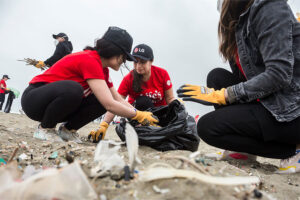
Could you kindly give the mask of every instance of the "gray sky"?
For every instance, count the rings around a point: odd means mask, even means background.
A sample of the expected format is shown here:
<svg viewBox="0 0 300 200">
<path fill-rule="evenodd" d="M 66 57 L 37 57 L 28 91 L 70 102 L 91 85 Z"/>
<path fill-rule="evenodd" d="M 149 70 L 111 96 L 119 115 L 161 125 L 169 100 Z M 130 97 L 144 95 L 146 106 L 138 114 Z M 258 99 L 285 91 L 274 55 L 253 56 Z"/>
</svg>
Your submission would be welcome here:
<svg viewBox="0 0 300 200">
<path fill-rule="evenodd" d="M 216 9 L 217 0 L 108 0 L 0 0 L 0 75 L 7 74 L 12 78 L 7 83 L 8 87 L 13 87 L 22 92 L 27 86 L 30 80 L 41 71 L 16 60 L 29 57 L 41 60 L 45 60 L 52 55 L 55 49 L 52 34 L 62 32 L 67 33 L 74 46 L 74 52 L 80 51 L 87 45 L 93 45 L 95 39 L 101 37 L 109 26 L 118 26 L 127 30 L 132 36 L 134 40 L 134 46 L 141 43 L 147 44 L 153 48 L 154 54 L 154 65 L 162 67 L 168 70 L 174 85 L 174 92 L 180 86 L 185 83 L 205 85 L 207 72 L 216 67 L 228 68 L 228 64 L 222 62 L 218 52 L 217 27 L 219 15 Z M 194 103 L 186 103 L 189 112 L 194 115 L 198 114 L 203 115 L 213 108 Z M 115 87 L 117 88 L 122 78 L 121 73 L 110 70 Z M 295 14 L 300 9 L 300 0 L 288 0 Z M 20 108 L 20 98 L 14 101 L 12 110 L 17 112 Z M 132 62 L 127 64 L 132 68 Z"/>
</svg>

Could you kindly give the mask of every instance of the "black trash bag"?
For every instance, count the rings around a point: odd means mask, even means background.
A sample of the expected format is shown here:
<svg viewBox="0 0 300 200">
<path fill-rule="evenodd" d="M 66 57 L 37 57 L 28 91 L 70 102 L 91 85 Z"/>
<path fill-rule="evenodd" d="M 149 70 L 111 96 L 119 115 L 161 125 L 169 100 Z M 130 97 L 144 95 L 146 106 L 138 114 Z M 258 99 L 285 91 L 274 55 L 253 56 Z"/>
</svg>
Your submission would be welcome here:
<svg viewBox="0 0 300 200">
<path fill-rule="evenodd" d="M 159 151 L 180 150 L 197 151 L 199 145 L 200 139 L 197 133 L 196 124 L 194 118 L 187 113 L 184 106 L 177 100 L 175 100 L 167 106 L 155 107 L 146 110 L 149 111 L 159 118 L 159 123 L 157 124 L 161 127 L 151 126 L 142 126 L 136 121 L 131 121 L 130 123 L 135 129 L 138 135 L 139 141 L 139 145 L 143 145 L 151 147 Z M 116 131 L 121 140 L 125 142 L 125 131 L 126 119 L 121 117 L 120 123 L 116 127 Z"/>
</svg>

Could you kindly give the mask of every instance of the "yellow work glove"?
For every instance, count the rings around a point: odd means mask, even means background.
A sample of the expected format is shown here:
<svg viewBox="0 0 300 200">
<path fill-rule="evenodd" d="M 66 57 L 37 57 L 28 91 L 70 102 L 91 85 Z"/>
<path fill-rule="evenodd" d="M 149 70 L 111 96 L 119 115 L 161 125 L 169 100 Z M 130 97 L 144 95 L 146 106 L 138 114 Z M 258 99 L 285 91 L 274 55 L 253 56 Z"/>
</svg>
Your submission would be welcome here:
<svg viewBox="0 0 300 200">
<path fill-rule="evenodd" d="M 89 141 L 92 136 L 92 138 L 94 143 L 100 142 L 99 141 L 104 139 L 107 129 L 109 125 L 107 122 L 103 121 L 100 124 L 100 126 L 98 130 L 94 131 L 94 130 L 89 133 L 88 137 Z"/>
<path fill-rule="evenodd" d="M 183 101 L 192 101 L 206 105 L 226 105 L 225 92 L 225 87 L 220 90 L 215 90 L 212 88 L 208 88 L 203 86 L 199 86 L 186 84 L 186 85 L 181 86 L 177 91 L 177 93 L 179 97 L 183 97 Z"/>
<path fill-rule="evenodd" d="M 38 61 L 38 62 L 35 66 L 35 67 L 40 69 L 44 69 L 45 65 L 46 66 L 44 62 L 42 61 Z"/>
<path fill-rule="evenodd" d="M 153 114 L 153 113 L 145 111 L 138 111 L 137 109 L 136 114 L 136 116 L 132 118 L 132 120 L 136 120 L 137 121 L 141 124 L 146 126 L 153 125 L 156 123 L 160 122 L 159 121 Z"/>
</svg>

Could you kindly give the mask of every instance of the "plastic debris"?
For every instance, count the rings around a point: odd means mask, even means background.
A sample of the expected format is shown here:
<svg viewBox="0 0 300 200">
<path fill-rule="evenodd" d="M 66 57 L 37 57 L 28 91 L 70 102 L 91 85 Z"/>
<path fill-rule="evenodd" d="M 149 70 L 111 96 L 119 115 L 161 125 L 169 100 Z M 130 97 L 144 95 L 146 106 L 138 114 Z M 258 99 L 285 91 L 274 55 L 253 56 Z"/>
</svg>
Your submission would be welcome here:
<svg viewBox="0 0 300 200">
<path fill-rule="evenodd" d="M 7 164 L 5 160 L 2 158 L 0 158 L 0 166 L 5 165 Z"/>
<path fill-rule="evenodd" d="M 152 186 L 154 187 L 152 187 L 155 192 L 157 193 L 164 194 L 170 192 L 170 190 L 168 189 L 160 189 L 158 186 L 154 185 Z"/>
<path fill-rule="evenodd" d="M 18 157 L 19 161 L 25 160 L 29 157 L 24 153 L 23 153 Z"/>
<path fill-rule="evenodd" d="M 134 128 L 128 123 L 126 123 L 125 132 L 127 133 L 125 134 L 126 140 L 126 145 L 128 150 L 129 164 L 129 165 L 131 172 L 133 172 L 137 163 L 141 164 L 141 160 L 138 157 L 138 147 L 139 149 L 138 141 L 138 137 L 136 132 Z"/>
<path fill-rule="evenodd" d="M 161 167 L 154 167 L 156 168 L 151 168 L 144 171 L 140 172 L 139 179 L 140 181 L 144 181 L 146 182 L 163 179 L 178 178 L 183 178 L 194 179 L 203 182 L 216 185 L 237 185 L 256 184 L 260 182 L 259 177 L 216 177 L 208 175 L 207 175 L 193 171 Z"/>
<path fill-rule="evenodd" d="M 34 200 L 38 200 L 69 199 L 77 200 L 84 199 L 97 199 L 97 195 L 85 175 L 80 166 L 78 162 L 74 162 L 74 163 L 67 166 L 60 170 L 54 169 L 48 169 L 29 177 L 22 182 L 16 182 L 11 178 L 7 175 L 11 175 L 4 170 L 4 173 L 0 173 L 0 183 L 2 183 L 3 178 L 8 178 L 5 185 L 1 184 L 0 189 L 0 197 L 3 199 L 11 199 Z"/>
<path fill-rule="evenodd" d="M 106 195 L 102 194 L 100 196 L 100 200 L 107 200 L 107 199 Z"/>
<path fill-rule="evenodd" d="M 73 163 L 75 156 L 75 152 L 74 151 L 73 151 L 66 152 L 66 156 L 65 154 L 66 157 L 66 161 L 67 159 L 68 163 Z"/>
<path fill-rule="evenodd" d="M 118 153 L 119 148 L 121 147 L 118 145 L 111 148 L 109 146 L 111 143 L 108 141 L 101 140 L 97 146 L 95 152 L 94 157 L 94 161 L 96 164 L 91 170 L 90 176 L 93 177 L 99 177 L 108 175 L 111 171 L 121 172 L 125 166 L 125 162 L 124 161 Z"/>
<path fill-rule="evenodd" d="M 35 167 L 31 165 L 30 165 L 26 167 L 22 176 L 22 180 L 25 180 L 30 177 L 42 171 L 42 169 L 35 169 Z"/>
<path fill-rule="evenodd" d="M 56 159 L 58 156 L 58 152 L 56 151 L 54 151 L 48 159 Z"/>
</svg>

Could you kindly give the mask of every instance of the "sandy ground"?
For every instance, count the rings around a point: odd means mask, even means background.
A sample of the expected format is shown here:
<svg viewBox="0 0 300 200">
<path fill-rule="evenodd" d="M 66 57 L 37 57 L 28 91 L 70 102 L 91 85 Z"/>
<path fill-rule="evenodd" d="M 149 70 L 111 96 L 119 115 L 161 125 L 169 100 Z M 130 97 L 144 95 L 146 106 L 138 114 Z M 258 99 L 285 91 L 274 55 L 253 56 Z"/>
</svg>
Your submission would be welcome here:
<svg viewBox="0 0 300 200">
<path fill-rule="evenodd" d="M 176 200 L 187 199 L 204 199 L 208 200 L 225 199 L 256 199 L 253 192 L 249 193 L 249 187 L 226 187 L 207 184 L 195 180 L 177 179 L 161 180 L 147 183 L 138 181 L 137 178 L 128 183 L 113 180 L 109 177 L 98 179 L 94 182 L 90 179 L 98 194 L 105 195 L 107 199 L 119 200 L 124 199 L 154 200 L 163 199 Z M 75 159 L 83 162 L 83 169 L 88 175 L 90 170 L 96 144 L 90 143 L 80 144 L 60 143 L 52 143 L 35 139 L 31 136 L 39 123 L 31 120 L 24 115 L 12 114 L 8 114 L 0 112 L 0 157 L 6 160 L 11 156 L 18 143 L 25 141 L 32 150 L 20 149 L 15 158 L 24 153 L 30 157 L 32 153 L 32 159 L 19 161 L 19 165 L 22 171 L 28 165 L 33 165 L 37 167 L 55 167 L 60 163 L 66 162 L 65 158 L 66 152 L 72 150 L 76 153 Z M 300 200 L 300 174 L 288 175 L 279 175 L 273 173 L 277 168 L 279 161 L 271 159 L 258 158 L 258 162 L 249 163 L 238 161 L 215 161 L 204 159 L 198 164 L 203 166 L 209 173 L 215 176 L 245 176 L 252 175 L 260 177 L 262 181 L 259 189 L 263 194 L 262 199 L 277 199 Z M 140 147 L 138 153 L 143 163 L 136 168 L 140 171 L 144 169 L 153 163 L 161 162 L 170 164 L 174 167 L 179 168 L 179 167 L 190 170 L 196 170 L 192 167 L 187 165 L 181 165 L 181 162 L 176 160 L 165 160 L 162 156 L 174 156 L 178 155 L 188 157 L 191 152 L 181 151 L 159 152 L 148 147 Z M 199 147 L 201 155 L 219 150 L 208 145 L 201 141 Z M 86 136 L 91 129 L 97 128 L 98 123 L 91 123 L 79 130 L 80 136 Z M 107 134 L 107 139 L 120 141 L 112 126 L 111 126 Z M 163 189 L 169 189 L 169 192 L 162 194 L 154 191 L 153 186 Z M 127 150 L 124 145 L 119 152 L 127 160 Z M 47 159 L 54 151 L 58 151 L 58 158 L 53 160 Z"/>
</svg>

